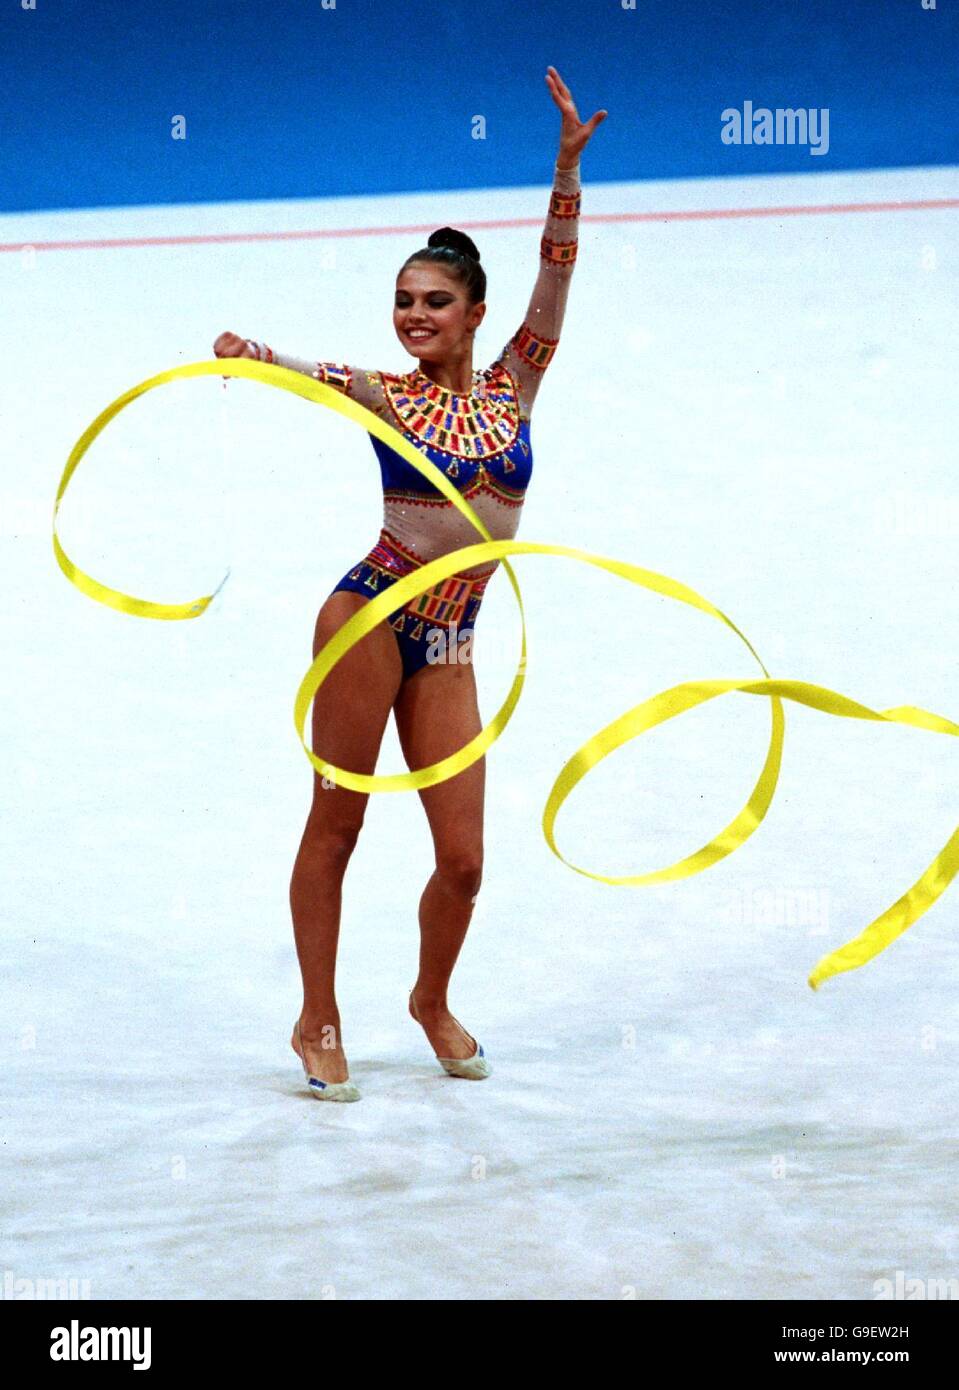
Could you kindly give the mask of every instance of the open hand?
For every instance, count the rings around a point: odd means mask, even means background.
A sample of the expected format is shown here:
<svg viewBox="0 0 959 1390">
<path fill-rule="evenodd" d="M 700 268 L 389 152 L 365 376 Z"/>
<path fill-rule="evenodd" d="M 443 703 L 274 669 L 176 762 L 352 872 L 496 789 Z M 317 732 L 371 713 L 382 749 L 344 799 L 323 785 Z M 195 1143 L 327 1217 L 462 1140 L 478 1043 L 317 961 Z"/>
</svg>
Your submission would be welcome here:
<svg viewBox="0 0 959 1390">
<path fill-rule="evenodd" d="M 572 167 L 595 130 L 608 114 L 606 109 L 599 110 L 585 123 L 580 121 L 572 96 L 554 66 L 548 66 L 545 79 L 551 94 L 562 115 L 562 122 L 559 157 L 557 161 L 561 166 Z"/>
</svg>

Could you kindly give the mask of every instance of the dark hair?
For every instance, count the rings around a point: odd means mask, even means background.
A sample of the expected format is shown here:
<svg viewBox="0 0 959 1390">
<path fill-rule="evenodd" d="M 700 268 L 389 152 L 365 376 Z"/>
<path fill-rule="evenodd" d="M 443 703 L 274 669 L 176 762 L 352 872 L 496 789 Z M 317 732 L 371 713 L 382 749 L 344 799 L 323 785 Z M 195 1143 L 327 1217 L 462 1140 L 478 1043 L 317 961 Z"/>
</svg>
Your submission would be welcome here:
<svg viewBox="0 0 959 1390">
<path fill-rule="evenodd" d="M 427 247 L 410 255 L 401 268 L 400 274 L 412 262 L 423 261 L 434 263 L 451 272 L 465 285 L 471 303 L 476 304 L 486 299 L 486 274 L 480 263 L 480 254 L 471 238 L 461 231 L 448 227 L 443 227 L 433 232 L 429 237 Z"/>
</svg>

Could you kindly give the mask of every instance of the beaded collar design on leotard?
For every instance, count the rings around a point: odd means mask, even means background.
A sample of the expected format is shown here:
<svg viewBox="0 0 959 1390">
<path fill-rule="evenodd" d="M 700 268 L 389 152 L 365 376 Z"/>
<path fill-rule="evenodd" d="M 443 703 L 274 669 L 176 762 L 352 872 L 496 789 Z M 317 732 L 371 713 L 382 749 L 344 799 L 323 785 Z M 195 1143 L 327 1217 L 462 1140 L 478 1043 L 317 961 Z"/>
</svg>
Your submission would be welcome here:
<svg viewBox="0 0 959 1390">
<path fill-rule="evenodd" d="M 381 372 L 385 396 L 401 431 L 445 454 L 465 458 L 484 458 L 511 448 L 517 437 L 520 424 L 519 393 L 509 372 L 500 361 L 493 367 L 474 374 L 474 389 L 467 395 L 458 394 L 435 383 L 418 368 L 402 376 Z"/>
</svg>

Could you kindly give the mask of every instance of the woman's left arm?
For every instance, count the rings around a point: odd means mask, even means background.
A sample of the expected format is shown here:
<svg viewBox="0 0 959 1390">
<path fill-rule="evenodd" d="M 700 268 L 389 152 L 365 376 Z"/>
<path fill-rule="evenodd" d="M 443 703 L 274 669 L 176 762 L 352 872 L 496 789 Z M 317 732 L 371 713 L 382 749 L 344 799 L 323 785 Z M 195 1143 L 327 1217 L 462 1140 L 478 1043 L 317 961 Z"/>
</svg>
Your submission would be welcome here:
<svg viewBox="0 0 959 1390">
<path fill-rule="evenodd" d="M 521 414 L 528 418 L 544 372 L 553 358 L 559 340 L 577 250 L 581 194 L 579 156 L 595 129 L 609 113 L 601 109 L 586 123 L 580 122 L 570 93 L 555 68 L 549 67 L 546 80 L 554 100 L 562 114 L 562 128 L 547 216 L 540 244 L 540 268 L 524 320 L 499 357 L 516 378 L 519 389 Z"/>
</svg>

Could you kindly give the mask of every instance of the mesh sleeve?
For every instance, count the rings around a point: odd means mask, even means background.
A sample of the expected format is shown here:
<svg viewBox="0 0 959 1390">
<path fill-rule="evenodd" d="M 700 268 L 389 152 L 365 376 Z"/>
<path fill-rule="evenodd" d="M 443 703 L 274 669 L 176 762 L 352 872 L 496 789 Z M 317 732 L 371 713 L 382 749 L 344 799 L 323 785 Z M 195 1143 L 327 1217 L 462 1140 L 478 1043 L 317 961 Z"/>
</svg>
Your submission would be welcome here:
<svg viewBox="0 0 959 1390">
<path fill-rule="evenodd" d="M 352 365 L 305 359 L 276 351 L 266 343 L 247 340 L 257 360 L 273 363 L 305 374 L 340 391 L 380 416 L 385 413 L 386 403 L 380 373 Z"/>
<path fill-rule="evenodd" d="M 529 415 L 544 373 L 555 354 L 565 313 L 570 283 L 577 254 L 581 197 L 580 164 L 578 159 L 574 167 L 565 170 L 554 165 L 554 177 L 544 229 L 541 237 L 539 271 L 524 320 L 498 358 L 513 374 L 519 386 L 521 413 Z"/>
</svg>

